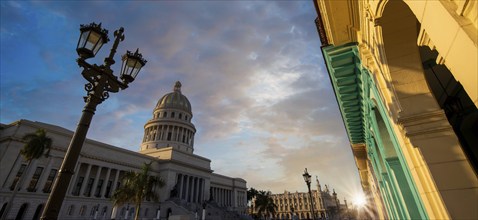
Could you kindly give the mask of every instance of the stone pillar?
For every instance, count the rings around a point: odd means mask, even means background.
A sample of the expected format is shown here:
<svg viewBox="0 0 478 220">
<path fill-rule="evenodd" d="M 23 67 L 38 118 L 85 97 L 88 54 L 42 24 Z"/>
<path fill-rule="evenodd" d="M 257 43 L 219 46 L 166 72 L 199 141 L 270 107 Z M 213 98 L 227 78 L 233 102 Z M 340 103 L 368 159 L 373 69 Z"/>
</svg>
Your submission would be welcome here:
<svg viewBox="0 0 478 220">
<path fill-rule="evenodd" d="M 102 167 L 98 166 L 96 175 L 95 176 L 95 177 L 92 187 L 91 191 L 90 196 L 94 196 L 96 193 L 97 186 L 100 176 L 102 169 Z"/>
<path fill-rule="evenodd" d="M 197 176 L 195 179 L 195 193 L 194 202 L 197 203 L 199 202 L 199 179 Z"/>
<path fill-rule="evenodd" d="M 67 194 L 71 195 L 72 194 L 78 180 L 78 176 L 80 171 L 81 165 L 84 163 L 78 162 L 75 168 L 74 175 L 71 182 L 70 182 L 68 191 L 66 192 L 70 192 Z M 81 159 L 81 156 L 80 157 Z"/>
<path fill-rule="evenodd" d="M 37 186 L 37 193 L 42 192 L 47 179 L 50 174 L 51 170 L 51 168 L 53 161 L 53 156 L 50 156 L 48 160 L 47 166 L 45 168 L 43 172 L 43 174 L 39 180 Z"/>
<path fill-rule="evenodd" d="M 190 176 L 184 176 L 186 177 L 185 182 L 185 198 L 183 198 L 187 201 L 188 201 L 189 191 L 189 182 Z"/>
<path fill-rule="evenodd" d="M 20 189 L 20 191 L 26 191 L 29 185 L 34 172 L 35 172 L 36 168 L 37 168 L 37 164 L 38 160 L 32 160 L 30 167 L 28 168 L 29 169 L 24 171 L 27 172 L 22 175 L 26 175 L 23 178 L 23 183 Z M 20 182 L 19 182 L 16 184 L 20 184 Z"/>
<path fill-rule="evenodd" d="M 193 178 L 191 175 L 188 179 L 188 194 L 187 201 L 190 202 L 191 202 L 192 197 L 193 193 Z"/>
<path fill-rule="evenodd" d="M 169 134 L 170 128 L 172 126 L 167 125 L 166 128 L 166 134 L 165 132 L 166 136 L 165 140 L 168 141 Z"/>
<path fill-rule="evenodd" d="M 79 196 L 82 196 L 84 193 L 86 185 L 88 181 L 92 166 L 91 164 L 87 164 L 87 170 L 82 184 L 80 190 Z"/>
<path fill-rule="evenodd" d="M 200 178 L 199 181 L 199 189 L 198 202 L 202 203 L 204 200 L 203 195 L 204 197 L 204 189 L 203 178 Z"/>
<path fill-rule="evenodd" d="M 119 178 L 120 172 L 120 170 L 118 169 L 116 169 L 116 172 L 114 180 L 111 187 L 111 191 L 110 194 L 112 195 L 116 189 L 117 187 L 117 183 Z"/>
<path fill-rule="evenodd" d="M 106 190 L 110 176 L 111 172 L 111 168 L 108 168 L 107 171 L 103 184 L 101 190 L 100 194 L 100 198 L 104 198 Z"/>
<path fill-rule="evenodd" d="M 190 198 L 191 202 L 193 202 L 194 204 L 195 200 L 196 188 L 195 183 L 196 177 L 193 177 L 191 181 L 191 188 L 192 186 L 191 190 L 192 194 L 191 195 L 191 200 Z"/>
<path fill-rule="evenodd" d="M 414 147 L 418 148 L 425 161 L 432 176 L 435 181 L 436 187 L 452 219 L 460 219 L 467 218 L 478 219 L 478 213 L 476 209 L 478 202 L 477 198 L 478 194 L 478 179 L 468 159 L 463 150 L 457 137 L 449 123 L 443 110 L 440 110 L 418 114 L 412 116 L 400 117 L 399 121 L 404 127 L 407 136 Z M 460 204 L 456 203 L 457 198 L 460 198 Z M 432 194 L 437 192 L 427 192 L 427 194 Z"/>
<path fill-rule="evenodd" d="M 178 198 L 181 199 L 182 199 L 183 196 L 182 196 L 184 192 L 183 188 L 183 184 L 184 176 L 183 174 L 178 174 L 179 178 L 180 177 L 178 181 L 179 184 L 178 185 L 179 189 L 177 189 L 178 191 Z"/>
</svg>

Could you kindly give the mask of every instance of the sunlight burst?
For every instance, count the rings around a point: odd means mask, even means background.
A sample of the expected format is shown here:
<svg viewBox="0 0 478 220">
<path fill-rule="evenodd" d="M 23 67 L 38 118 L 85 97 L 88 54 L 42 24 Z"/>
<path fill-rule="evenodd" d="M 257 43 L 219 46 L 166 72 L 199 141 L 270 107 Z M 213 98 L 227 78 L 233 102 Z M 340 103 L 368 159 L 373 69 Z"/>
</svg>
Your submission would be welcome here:
<svg viewBox="0 0 478 220">
<path fill-rule="evenodd" d="M 365 197 L 363 193 L 358 193 L 354 196 L 353 200 L 353 204 L 358 207 L 364 207 L 366 205 L 366 201 Z"/>
</svg>

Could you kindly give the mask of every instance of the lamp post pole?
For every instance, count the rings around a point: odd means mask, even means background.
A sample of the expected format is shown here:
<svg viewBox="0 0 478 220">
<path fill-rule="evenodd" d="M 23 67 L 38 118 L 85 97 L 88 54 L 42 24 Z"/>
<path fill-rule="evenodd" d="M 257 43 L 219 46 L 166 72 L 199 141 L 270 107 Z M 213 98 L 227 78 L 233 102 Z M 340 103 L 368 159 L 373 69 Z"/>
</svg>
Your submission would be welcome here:
<svg viewBox="0 0 478 220">
<path fill-rule="evenodd" d="M 294 207 L 291 207 L 291 219 L 294 220 L 295 220 L 294 215 Z"/>
<path fill-rule="evenodd" d="M 161 219 L 161 213 L 160 215 L 161 211 L 161 207 L 159 205 L 157 211 L 156 215 L 156 219 L 159 220 Z"/>
<path fill-rule="evenodd" d="M 107 30 L 101 28 L 101 24 L 92 23 L 88 25 L 81 25 L 81 34 L 78 42 L 77 51 L 80 57 L 76 61 L 83 69 L 82 76 L 90 82 L 84 85 L 88 95 L 83 99 L 86 103 L 74 134 L 72 138 L 59 171 L 41 217 L 42 220 L 54 220 L 58 219 L 59 212 L 75 169 L 77 162 L 91 122 L 97 106 L 109 97 L 109 91 L 114 93 L 127 88 L 128 83 L 132 82 L 142 67 L 146 62 L 139 53 L 138 50 L 134 54 L 128 51 L 122 58 L 123 62 L 120 79 L 114 76 L 110 66 L 115 63 L 113 58 L 120 41 L 124 40 L 123 27 L 114 32 L 115 41 L 111 50 L 109 57 L 105 58 L 105 64 L 100 66 L 88 64 L 85 60 L 89 58 L 94 57 L 103 44 L 108 41 Z"/>
<path fill-rule="evenodd" d="M 203 209 L 202 212 L 202 216 L 201 220 L 205 220 L 206 212 L 206 210 L 207 204 L 205 200 L 202 205 Z"/>
<path fill-rule="evenodd" d="M 311 205 L 310 206 L 312 217 L 313 220 L 315 220 L 314 205 L 313 199 L 310 187 L 311 181 L 311 175 L 307 172 L 307 168 L 306 167 L 303 176 L 305 181 L 307 185 L 310 198 Z"/>
</svg>

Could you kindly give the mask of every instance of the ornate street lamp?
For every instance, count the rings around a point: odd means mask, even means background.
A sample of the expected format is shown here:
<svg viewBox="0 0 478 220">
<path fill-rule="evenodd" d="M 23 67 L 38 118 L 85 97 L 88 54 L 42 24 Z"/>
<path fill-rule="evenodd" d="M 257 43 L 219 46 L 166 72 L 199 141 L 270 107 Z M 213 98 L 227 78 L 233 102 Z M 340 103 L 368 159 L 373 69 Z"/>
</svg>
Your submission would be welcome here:
<svg viewBox="0 0 478 220">
<path fill-rule="evenodd" d="M 54 183 L 53 188 L 49 196 L 43 212 L 41 219 L 46 220 L 57 220 L 69 184 L 74 173 L 75 167 L 88 131 L 93 116 L 96 110 L 96 106 L 100 104 L 109 97 L 109 92 L 115 93 L 128 87 L 128 84 L 132 82 L 138 74 L 140 70 L 147 62 L 137 50 L 135 53 L 127 52 L 122 59 L 123 63 L 121 69 L 120 80 L 114 75 L 110 66 L 116 62 L 113 59 L 120 41 L 124 40 L 123 29 L 122 27 L 114 32 L 115 40 L 108 57 L 104 59 L 104 64 L 100 65 L 86 63 L 86 60 L 95 56 L 104 43 L 108 42 L 108 31 L 101 28 L 101 24 L 92 23 L 88 25 L 80 25 L 81 34 L 77 46 L 77 52 L 79 56 L 77 60 L 78 65 L 83 68 L 82 75 L 89 82 L 84 86 L 87 94 L 84 98 L 85 106 L 81 117 L 66 153 L 62 164 Z"/>
<path fill-rule="evenodd" d="M 307 168 L 306 167 L 303 175 L 304 181 L 305 181 L 307 185 L 310 198 L 311 205 L 310 206 L 311 211 L 312 215 L 312 219 L 314 220 L 315 219 L 314 206 L 313 199 L 310 187 L 311 181 L 311 175 L 307 172 Z"/>
<path fill-rule="evenodd" d="M 109 41 L 108 35 L 107 37 L 108 32 L 106 29 L 102 29 L 101 24 L 92 23 L 88 25 L 80 25 L 80 29 L 81 33 L 77 46 L 77 52 L 81 58 L 86 59 L 94 57 L 99 50 L 103 45 Z"/>
</svg>

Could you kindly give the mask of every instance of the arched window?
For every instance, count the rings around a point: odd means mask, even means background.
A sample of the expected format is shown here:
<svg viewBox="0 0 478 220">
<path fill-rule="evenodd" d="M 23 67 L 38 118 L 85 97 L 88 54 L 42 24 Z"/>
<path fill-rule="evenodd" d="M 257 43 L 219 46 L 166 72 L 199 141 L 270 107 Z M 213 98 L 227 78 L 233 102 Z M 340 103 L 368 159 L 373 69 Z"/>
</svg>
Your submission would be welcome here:
<svg viewBox="0 0 478 220">
<path fill-rule="evenodd" d="M 74 205 L 70 205 L 68 208 L 67 213 L 68 216 L 72 216 L 74 213 Z"/>
<path fill-rule="evenodd" d="M 101 212 L 101 214 L 102 218 L 106 218 L 106 215 L 108 207 L 106 206 L 104 206 Z"/>
<path fill-rule="evenodd" d="M 32 220 L 39 220 L 44 206 L 44 204 L 39 204 L 37 207 L 33 217 Z"/>
<path fill-rule="evenodd" d="M 2 216 L 4 211 L 5 211 L 6 207 L 8 203 L 4 203 L 2 206 L 1 210 L 0 211 L 0 216 Z"/>
<path fill-rule="evenodd" d="M 15 220 L 22 220 L 24 216 L 25 212 L 26 213 L 28 206 L 28 205 L 29 204 L 25 203 L 23 204 L 22 204 L 16 216 Z"/>
<path fill-rule="evenodd" d="M 79 211 L 79 214 L 80 216 L 84 216 L 86 212 L 87 207 L 88 206 L 85 205 L 81 206 L 81 207 Z"/>
</svg>

